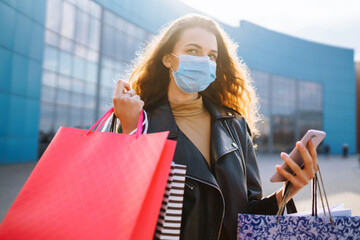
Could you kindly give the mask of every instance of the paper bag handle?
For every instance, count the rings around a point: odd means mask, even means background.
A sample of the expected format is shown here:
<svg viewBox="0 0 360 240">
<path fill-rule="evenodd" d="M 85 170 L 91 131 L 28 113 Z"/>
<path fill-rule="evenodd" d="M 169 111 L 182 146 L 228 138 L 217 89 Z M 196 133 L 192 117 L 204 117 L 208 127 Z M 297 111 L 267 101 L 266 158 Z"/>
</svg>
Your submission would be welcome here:
<svg viewBox="0 0 360 240">
<path fill-rule="evenodd" d="M 86 136 L 91 133 L 94 128 L 98 125 L 98 126 L 95 130 L 95 131 L 99 131 L 104 124 L 110 117 L 113 113 L 114 112 L 114 108 L 113 107 L 107 111 L 97 122 L 93 124 L 85 135 Z M 137 139 L 142 132 L 143 130 L 142 121 L 143 123 L 143 111 L 141 111 L 137 127 L 136 133 L 136 137 Z"/>
</svg>

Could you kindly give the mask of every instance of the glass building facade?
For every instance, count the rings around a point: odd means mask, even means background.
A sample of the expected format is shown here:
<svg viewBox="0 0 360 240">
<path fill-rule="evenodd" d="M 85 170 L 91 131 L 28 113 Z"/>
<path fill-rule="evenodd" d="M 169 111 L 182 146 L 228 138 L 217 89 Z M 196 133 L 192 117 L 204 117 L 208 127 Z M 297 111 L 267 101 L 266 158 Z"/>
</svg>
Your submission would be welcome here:
<svg viewBox="0 0 360 240">
<path fill-rule="evenodd" d="M 45 149 L 59 127 L 64 126 L 79 128 L 89 128 L 101 114 L 107 110 L 112 103 L 112 96 L 115 80 L 124 79 L 130 62 L 135 56 L 136 50 L 151 38 L 151 34 L 105 9 L 95 2 L 87 0 L 78 1 L 68 0 L 47 0 L 47 6 L 44 59 L 42 79 L 41 110 L 39 136 L 40 141 L 39 150 L 40 155 Z"/>
<path fill-rule="evenodd" d="M 112 104 L 112 97 L 116 79 L 127 79 L 129 66 L 139 50 L 168 22 L 187 13 L 197 12 L 178 1 L 154 0 L 149 1 L 139 0 L 127 1 L 105 0 L 36 0 L 22 1 L 0 0 L 0 133 L 0 162 L 35 161 L 42 153 L 60 126 L 88 129 Z M 332 153 L 339 154 L 343 143 L 347 142 L 350 147 L 350 153 L 355 153 L 356 134 L 355 107 L 353 50 L 334 47 L 303 40 L 269 30 L 242 20 L 239 27 L 233 27 L 220 23 L 232 38 L 239 44 L 238 53 L 250 68 L 260 99 L 263 120 L 259 127 L 262 135 L 256 140 L 260 152 L 290 151 L 298 139 L 310 128 L 325 130 L 327 134 L 326 142 L 332 147 Z M 18 109 L 23 109 L 20 117 Z M 338 80 L 343 82 L 339 87 Z"/>
<path fill-rule="evenodd" d="M 323 119 L 322 120 L 323 104 L 322 106 L 323 93 L 322 84 L 303 80 L 285 77 L 264 72 L 253 69 L 251 71 L 260 100 L 260 113 L 262 117 L 262 121 L 259 125 L 261 134 L 259 138 L 255 139 L 258 146 L 258 150 L 264 152 L 274 152 L 285 151 L 289 152 L 294 146 L 296 141 L 302 137 L 306 133 L 308 129 L 323 129 L 322 125 Z"/>
</svg>

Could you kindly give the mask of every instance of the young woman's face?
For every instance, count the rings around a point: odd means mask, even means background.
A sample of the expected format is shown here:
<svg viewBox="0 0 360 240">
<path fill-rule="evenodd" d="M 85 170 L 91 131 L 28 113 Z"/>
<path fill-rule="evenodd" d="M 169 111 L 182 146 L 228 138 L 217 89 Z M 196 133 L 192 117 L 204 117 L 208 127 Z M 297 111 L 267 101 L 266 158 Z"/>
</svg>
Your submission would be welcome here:
<svg viewBox="0 0 360 240">
<path fill-rule="evenodd" d="M 212 61 L 216 61 L 217 56 L 218 52 L 216 36 L 212 33 L 202 28 L 198 27 L 193 27 L 195 28 L 190 28 L 183 31 L 179 40 L 175 45 L 172 53 L 180 57 L 180 55 L 208 56 Z M 170 61 L 172 69 L 176 72 L 178 68 L 179 64 L 179 58 L 178 58 L 170 54 Z"/>
</svg>

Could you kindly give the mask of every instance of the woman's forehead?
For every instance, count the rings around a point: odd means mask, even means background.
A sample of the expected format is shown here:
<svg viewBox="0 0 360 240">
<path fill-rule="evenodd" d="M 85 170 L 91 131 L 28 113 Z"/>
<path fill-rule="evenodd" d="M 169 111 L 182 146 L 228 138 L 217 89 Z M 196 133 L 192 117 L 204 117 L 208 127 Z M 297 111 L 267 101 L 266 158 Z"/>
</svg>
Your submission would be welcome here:
<svg viewBox="0 0 360 240">
<path fill-rule="evenodd" d="M 194 28 L 185 29 L 180 36 L 179 40 L 175 46 L 175 48 L 179 47 L 181 48 L 186 47 L 190 45 L 197 45 L 204 49 L 217 51 L 217 42 L 215 34 L 203 28 L 198 27 L 194 27 Z"/>
</svg>

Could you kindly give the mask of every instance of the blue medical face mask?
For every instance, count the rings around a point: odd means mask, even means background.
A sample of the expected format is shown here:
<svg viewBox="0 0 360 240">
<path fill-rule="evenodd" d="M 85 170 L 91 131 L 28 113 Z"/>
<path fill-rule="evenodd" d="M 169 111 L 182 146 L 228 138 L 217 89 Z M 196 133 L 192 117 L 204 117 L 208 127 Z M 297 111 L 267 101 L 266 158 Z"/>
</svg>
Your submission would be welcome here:
<svg viewBox="0 0 360 240">
<path fill-rule="evenodd" d="M 179 58 L 179 65 L 178 69 L 175 73 L 172 68 L 171 68 L 174 79 L 177 85 L 183 92 L 188 93 L 193 93 L 200 92 L 204 90 L 215 80 L 216 76 L 216 63 L 210 60 L 208 56 L 203 57 L 188 55 L 180 55 L 180 58 L 174 54 L 171 55 Z"/>
</svg>

